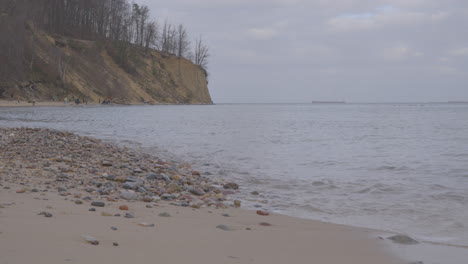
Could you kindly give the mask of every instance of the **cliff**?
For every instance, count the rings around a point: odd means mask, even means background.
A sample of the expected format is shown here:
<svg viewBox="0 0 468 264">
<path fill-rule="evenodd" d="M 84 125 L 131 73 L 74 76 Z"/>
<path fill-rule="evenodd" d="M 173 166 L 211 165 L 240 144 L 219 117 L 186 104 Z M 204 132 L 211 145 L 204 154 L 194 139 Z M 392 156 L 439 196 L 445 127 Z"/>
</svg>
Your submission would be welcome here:
<svg viewBox="0 0 468 264">
<path fill-rule="evenodd" d="M 208 89 L 207 73 L 204 69 L 183 58 L 166 54 L 153 50 L 148 50 L 126 43 L 114 43 L 103 41 L 91 41 L 51 35 L 30 29 L 29 39 L 22 68 L 25 73 L 19 78 L 0 81 L 0 98 L 4 99 L 39 100 L 62 100 L 66 98 L 72 99 L 77 98 L 97 102 L 106 98 L 113 98 L 114 102 L 125 104 L 135 104 L 147 102 L 156 104 L 160 103 L 179 104 L 208 104 L 212 102 Z"/>
</svg>

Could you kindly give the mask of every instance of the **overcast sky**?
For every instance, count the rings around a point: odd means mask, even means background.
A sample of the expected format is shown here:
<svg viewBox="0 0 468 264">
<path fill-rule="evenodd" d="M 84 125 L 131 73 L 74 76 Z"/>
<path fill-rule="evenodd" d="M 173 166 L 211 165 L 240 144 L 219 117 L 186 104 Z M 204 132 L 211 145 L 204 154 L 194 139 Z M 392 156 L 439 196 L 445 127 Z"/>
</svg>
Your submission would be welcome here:
<svg viewBox="0 0 468 264">
<path fill-rule="evenodd" d="M 184 23 L 193 37 L 201 34 L 210 48 L 211 57 L 209 61 L 210 82 L 209 87 L 214 103 L 239 102 L 309 102 L 315 100 L 345 100 L 349 102 L 416 102 L 460 100 L 468 100 L 468 0 L 161 0 L 156 1 L 139 0 L 151 7 L 153 18 L 163 21 L 167 18 L 172 24 Z"/>
</svg>

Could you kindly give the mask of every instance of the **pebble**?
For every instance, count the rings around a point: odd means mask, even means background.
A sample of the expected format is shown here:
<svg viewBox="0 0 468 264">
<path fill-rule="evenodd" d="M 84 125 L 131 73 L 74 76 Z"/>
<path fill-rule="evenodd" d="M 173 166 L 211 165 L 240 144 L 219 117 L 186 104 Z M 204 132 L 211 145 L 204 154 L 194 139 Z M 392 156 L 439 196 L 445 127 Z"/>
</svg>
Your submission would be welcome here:
<svg viewBox="0 0 468 264">
<path fill-rule="evenodd" d="M 121 198 L 127 200 L 137 200 L 139 197 L 137 193 L 129 191 L 122 191 L 119 196 Z"/>
<path fill-rule="evenodd" d="M 120 208 L 118 209 L 123 210 L 129 210 L 129 207 L 126 205 L 122 205 L 118 207 Z"/>
<path fill-rule="evenodd" d="M 168 193 L 172 193 L 179 192 L 181 188 L 180 187 L 177 183 L 173 182 L 169 184 L 168 184 L 165 189 L 166 189 Z"/>
<path fill-rule="evenodd" d="M 106 178 L 106 179 L 110 181 L 113 181 L 117 178 L 113 175 L 108 175 L 104 177 Z"/>
<path fill-rule="evenodd" d="M 115 242 L 114 241 L 113 246 L 117 246 L 115 247 L 119 246 L 119 244 Z"/>
<path fill-rule="evenodd" d="M 258 215 L 267 216 L 271 213 L 268 212 L 263 210 L 257 210 L 256 212 Z"/>
<path fill-rule="evenodd" d="M 153 173 L 151 174 L 150 174 L 145 178 L 148 180 L 162 180 L 166 181 L 166 182 L 171 180 L 166 174 L 162 173 L 158 175 L 159 174 Z"/>
<path fill-rule="evenodd" d="M 230 215 L 226 213 L 225 213 L 221 215 L 225 217 L 230 217 Z"/>
<path fill-rule="evenodd" d="M 250 193 L 253 195 L 259 195 L 259 192 L 258 191 L 254 191 Z"/>
<path fill-rule="evenodd" d="M 199 188 L 189 188 L 188 191 L 193 194 L 199 196 L 201 196 L 205 194 L 205 192 Z"/>
<path fill-rule="evenodd" d="M 234 205 L 237 209 L 238 208 L 241 206 L 241 201 L 239 200 L 234 200 Z"/>
<path fill-rule="evenodd" d="M 134 213 L 126 213 L 124 217 L 127 218 L 135 218 Z"/>
<path fill-rule="evenodd" d="M 42 215 L 48 218 L 52 217 L 53 215 L 51 213 L 43 211 L 44 212 L 41 212 L 37 215 Z"/>
<path fill-rule="evenodd" d="M 153 201 L 153 199 L 149 197 L 145 197 L 141 200 L 144 202 L 149 203 Z"/>
<path fill-rule="evenodd" d="M 112 225 L 111 230 L 117 231 L 115 230 L 118 230 L 118 228 L 113 226 Z"/>
<path fill-rule="evenodd" d="M 269 223 L 265 222 L 261 222 L 260 224 L 259 222 L 259 225 L 264 226 L 273 226 Z"/>
<path fill-rule="evenodd" d="M 233 190 L 239 189 L 239 185 L 235 183 L 231 183 L 233 182 L 224 184 L 224 189 L 235 189 Z"/>
<path fill-rule="evenodd" d="M 401 244 L 410 245 L 414 244 L 418 244 L 419 242 L 408 236 L 404 235 L 397 235 L 389 237 L 387 239 L 391 240 L 396 243 Z"/>
<path fill-rule="evenodd" d="M 216 226 L 216 228 L 220 229 L 224 231 L 232 231 L 232 229 L 225 225 L 220 225 Z"/>
<path fill-rule="evenodd" d="M 141 222 L 137 225 L 144 227 L 155 227 L 155 224 L 150 224 L 145 222 Z"/>
<path fill-rule="evenodd" d="M 138 178 L 130 176 L 131 177 L 127 177 L 126 180 L 126 182 L 138 183 L 142 183 L 142 181 Z"/>
<path fill-rule="evenodd" d="M 147 205 L 144 207 L 149 208 L 154 208 L 150 205 Z"/>
<path fill-rule="evenodd" d="M 226 195 L 232 194 L 239 188 L 238 184 L 231 182 L 225 184 L 220 188 L 220 184 L 205 176 L 205 174 L 191 169 L 190 165 L 171 160 L 167 161 L 140 152 L 118 147 L 94 138 L 84 137 L 71 133 L 48 129 L 12 128 L 0 128 L 0 163 L 2 167 L 2 181 L 0 188 L 8 189 L 12 186 L 23 183 L 17 193 L 38 192 L 43 196 L 47 193 L 59 194 L 67 200 L 72 200 L 77 204 L 88 203 L 93 207 L 87 209 L 91 212 L 100 207 L 109 207 L 109 202 L 128 201 L 138 201 L 154 202 L 160 200 L 172 201 L 181 206 L 226 208 L 236 206 L 237 202 L 227 202 Z M 15 134 L 14 140 L 1 135 Z M 75 195 L 77 193 L 86 193 L 88 196 Z M 30 182 L 33 176 L 35 180 L 35 186 Z M 132 190 L 127 190 L 123 187 L 132 188 Z M 152 208 L 151 204 L 145 207 Z"/>
<path fill-rule="evenodd" d="M 92 206 L 99 207 L 104 207 L 105 205 L 105 203 L 100 201 L 95 201 L 91 203 Z"/>
<path fill-rule="evenodd" d="M 112 214 L 107 212 L 101 212 L 101 216 L 107 216 L 105 217 L 112 216 Z"/>
<path fill-rule="evenodd" d="M 103 161 L 102 164 L 102 166 L 111 167 L 113 165 L 112 162 L 108 161 Z"/>
<path fill-rule="evenodd" d="M 137 189 L 137 188 L 139 184 L 140 183 L 134 182 L 127 182 L 125 183 L 121 186 L 125 189 L 133 190 Z"/>
<path fill-rule="evenodd" d="M 146 176 L 147 181 L 148 180 L 157 180 L 159 178 L 158 174 L 154 173 L 152 173 Z"/>
<path fill-rule="evenodd" d="M 162 200 L 174 200 L 175 198 L 175 196 L 171 194 L 166 193 L 161 196 Z"/>
<path fill-rule="evenodd" d="M 98 245 L 99 243 L 99 241 L 95 238 L 89 235 L 82 235 L 82 239 L 83 237 L 87 243 L 94 245 Z"/>
<path fill-rule="evenodd" d="M 161 217 L 171 217 L 171 215 L 169 213 L 165 212 L 161 213 L 158 215 Z"/>
</svg>

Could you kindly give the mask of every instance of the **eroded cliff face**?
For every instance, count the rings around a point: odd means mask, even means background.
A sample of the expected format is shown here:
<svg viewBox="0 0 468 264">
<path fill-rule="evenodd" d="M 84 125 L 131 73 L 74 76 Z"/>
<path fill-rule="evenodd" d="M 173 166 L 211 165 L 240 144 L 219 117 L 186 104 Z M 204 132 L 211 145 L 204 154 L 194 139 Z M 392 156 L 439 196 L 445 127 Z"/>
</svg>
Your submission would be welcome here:
<svg viewBox="0 0 468 264">
<path fill-rule="evenodd" d="M 48 35 L 42 32 L 31 34 L 31 43 L 28 53 L 30 57 L 26 63 L 28 72 L 23 80 L 9 81 L 0 85 L 0 95 L 4 98 L 19 98 L 23 100 L 58 100 L 79 98 L 97 102 L 104 99 L 111 98 L 117 103 L 130 104 L 136 104 L 147 102 L 156 104 L 160 103 L 181 104 L 208 104 L 212 103 L 208 88 L 207 74 L 204 69 L 183 58 L 165 54 L 152 50 L 147 50 L 124 43 L 118 44 L 103 43 Z"/>
</svg>

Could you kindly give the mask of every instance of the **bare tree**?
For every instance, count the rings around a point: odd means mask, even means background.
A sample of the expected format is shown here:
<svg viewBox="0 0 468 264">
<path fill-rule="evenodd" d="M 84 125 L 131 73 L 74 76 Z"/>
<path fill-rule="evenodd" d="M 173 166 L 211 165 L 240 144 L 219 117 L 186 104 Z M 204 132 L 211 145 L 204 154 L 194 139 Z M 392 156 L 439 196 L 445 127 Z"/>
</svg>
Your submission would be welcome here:
<svg viewBox="0 0 468 264">
<path fill-rule="evenodd" d="M 148 23 L 146 27 L 144 39 L 145 43 L 145 52 L 148 52 L 148 49 L 151 47 L 156 45 L 158 37 L 158 33 L 159 27 L 156 21 L 150 21 L 152 22 Z"/>
<path fill-rule="evenodd" d="M 208 59 L 210 55 L 208 46 L 205 45 L 202 40 L 202 36 L 201 36 L 195 40 L 195 48 L 193 56 L 193 62 L 198 65 L 202 67 L 206 70 L 208 62 Z"/>
<path fill-rule="evenodd" d="M 168 32 L 168 39 L 169 47 L 168 45 L 169 50 L 169 54 L 171 54 L 175 55 L 177 51 L 177 30 L 175 27 L 175 26 L 170 25 Z"/>
<path fill-rule="evenodd" d="M 189 51 L 190 49 L 190 43 L 189 39 L 188 34 L 185 28 L 181 23 L 178 27 L 177 32 L 177 56 L 181 57 L 185 57 Z"/>
<path fill-rule="evenodd" d="M 34 51 L 37 44 L 34 40 L 36 35 L 35 29 L 46 31 L 47 33 L 74 37 L 83 39 L 103 41 L 109 44 L 117 57 L 126 58 L 131 43 L 137 45 L 148 51 L 151 48 L 157 48 L 162 52 L 192 59 L 196 64 L 207 67 L 208 48 L 202 41 L 201 37 L 195 41 L 195 49 L 191 52 L 189 37 L 186 28 L 182 25 L 174 26 L 166 21 L 161 29 L 156 21 L 150 21 L 151 14 L 149 8 L 144 5 L 139 5 L 130 0 L 0 0 L 0 79 L 22 79 L 28 76 L 27 71 L 32 71 L 35 62 Z M 64 56 L 56 60 L 60 77 L 64 82 L 68 65 Z"/>
<path fill-rule="evenodd" d="M 177 41 L 176 35 L 177 37 L 177 32 L 175 28 L 170 24 L 166 21 L 165 20 L 164 24 L 160 43 L 161 41 L 160 47 L 161 45 L 161 51 L 165 53 L 171 54 L 175 54 L 177 49 L 177 45 L 176 41 Z"/>
<path fill-rule="evenodd" d="M 140 40 L 141 41 L 137 42 L 138 45 L 143 46 L 144 40 L 145 32 L 144 32 L 147 27 L 147 21 L 149 17 L 149 8 L 146 6 L 142 6 L 139 11 L 140 18 L 139 19 L 139 32 Z"/>
<path fill-rule="evenodd" d="M 160 43 L 160 51 L 164 52 L 168 52 L 168 45 L 169 47 L 168 40 L 168 28 L 169 26 L 167 20 L 164 23 L 161 38 Z"/>
<path fill-rule="evenodd" d="M 16 81 L 23 78 L 26 69 L 24 66 L 25 54 L 25 50 L 27 46 L 27 35 L 25 30 L 26 22 L 26 1 L 2 0 L 0 2 L 0 49 L 0 81 Z"/>
<path fill-rule="evenodd" d="M 66 75 L 70 60 L 66 55 L 59 51 L 58 54 L 58 61 L 57 65 L 58 67 L 58 71 L 60 79 L 65 86 L 66 82 Z"/>
</svg>

